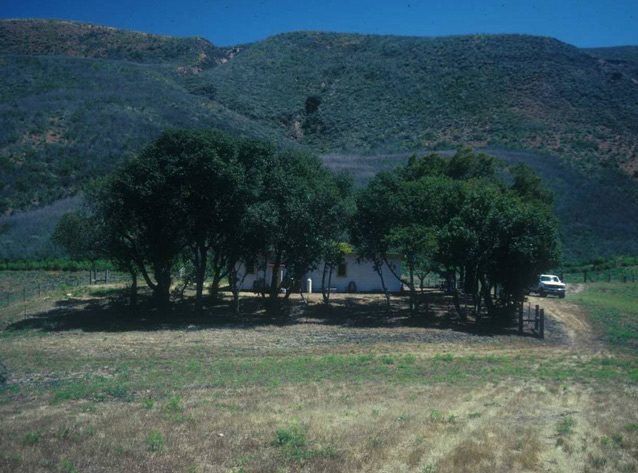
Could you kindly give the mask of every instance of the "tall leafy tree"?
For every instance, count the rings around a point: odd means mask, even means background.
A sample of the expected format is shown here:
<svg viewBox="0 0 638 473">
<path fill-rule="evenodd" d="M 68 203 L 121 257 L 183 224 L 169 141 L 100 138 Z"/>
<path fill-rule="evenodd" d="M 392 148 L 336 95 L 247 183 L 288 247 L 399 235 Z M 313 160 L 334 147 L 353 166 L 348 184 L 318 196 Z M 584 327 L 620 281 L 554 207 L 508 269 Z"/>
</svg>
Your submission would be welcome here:
<svg viewBox="0 0 638 473">
<path fill-rule="evenodd" d="M 128 244 L 115 237 L 110 228 L 99 214 L 94 213 L 91 208 L 98 199 L 100 192 L 99 188 L 90 190 L 86 194 L 86 207 L 80 211 L 65 214 L 55 227 L 52 237 L 52 242 L 61 247 L 74 259 L 87 259 L 93 261 L 101 258 L 110 259 L 118 270 L 128 272 L 131 277 L 130 304 L 134 307 L 137 302 L 138 270 L 133 254 Z"/>
<path fill-rule="evenodd" d="M 121 248 L 123 253 L 129 254 L 132 261 L 139 270 L 147 284 L 152 290 L 156 304 L 163 307 L 169 303 L 173 264 L 188 243 L 188 215 L 186 201 L 189 191 L 185 162 L 188 158 L 184 155 L 170 151 L 175 132 L 164 133 L 153 145 L 147 148 L 138 156 L 127 162 L 106 178 L 92 202 L 94 213 L 104 224 L 109 233 L 110 248 Z"/>
<path fill-rule="evenodd" d="M 271 299 L 277 299 L 280 290 L 279 269 L 284 264 L 292 281 L 288 293 L 298 287 L 304 274 L 315 267 L 321 257 L 325 241 L 338 238 L 339 234 L 343 232 L 343 216 L 348 212 L 350 187 L 349 182 L 342 178 L 337 178 L 325 168 L 317 157 L 295 150 L 282 150 L 272 154 L 265 163 L 266 167 L 260 178 L 264 184 L 249 211 L 250 226 L 259 232 L 262 238 L 261 253 L 273 269 L 271 279 L 267 281 L 268 293 Z"/>
<path fill-rule="evenodd" d="M 77 211 L 64 214 L 55 227 L 50 240 L 56 245 L 62 248 L 71 258 L 80 260 L 82 259 L 95 260 L 105 255 L 100 250 L 99 233 L 98 229 L 88 216 L 85 211 Z"/>
<path fill-rule="evenodd" d="M 241 188 L 242 173 L 238 160 L 238 143 L 236 139 L 217 131 L 193 131 L 180 130 L 164 134 L 155 145 L 165 154 L 174 156 L 183 176 L 183 206 L 185 214 L 185 246 L 186 254 L 194 268 L 196 292 L 196 307 L 201 311 L 204 283 L 207 276 L 207 267 L 212 266 L 214 289 L 218 286 L 223 270 L 227 264 L 226 234 L 236 228 L 232 222 L 236 217 L 237 207 L 240 199 L 237 193 Z M 212 254 L 212 265 L 208 264 Z"/>
</svg>

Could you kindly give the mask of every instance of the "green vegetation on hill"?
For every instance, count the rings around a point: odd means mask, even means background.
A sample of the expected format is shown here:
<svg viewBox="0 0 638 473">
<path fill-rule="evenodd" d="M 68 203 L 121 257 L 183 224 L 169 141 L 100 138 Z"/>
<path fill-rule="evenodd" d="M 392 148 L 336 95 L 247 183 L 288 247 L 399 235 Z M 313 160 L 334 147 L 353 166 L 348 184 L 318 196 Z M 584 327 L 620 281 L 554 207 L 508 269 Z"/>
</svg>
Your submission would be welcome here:
<svg viewBox="0 0 638 473">
<path fill-rule="evenodd" d="M 80 195 L 71 198 L 60 199 L 52 204 L 28 211 L 22 211 L 6 216 L 0 216 L 0 257 L 6 261 L 49 259 L 61 257 L 65 252 L 51 243 L 50 238 L 56 224 L 65 213 L 77 211 L 84 201 Z"/>
<path fill-rule="evenodd" d="M 589 48 L 582 50 L 596 57 L 608 60 L 624 61 L 629 62 L 638 62 L 638 46 L 619 46 L 615 47 Z"/>
<path fill-rule="evenodd" d="M 207 80 L 215 91 L 216 100 L 236 112 L 284 130 L 299 141 L 324 150 L 347 150 L 356 152 L 432 148 L 470 144 L 550 151 L 593 166 L 601 163 L 630 167 L 637 159 L 635 144 L 638 133 L 638 89 L 630 76 L 574 47 L 553 39 L 519 35 L 425 38 L 298 32 L 278 35 L 255 44 L 224 66 L 203 72 L 199 80 Z"/>
<path fill-rule="evenodd" d="M 620 46 L 618 47 L 612 47 L 584 49 L 585 52 L 606 62 L 613 64 L 615 71 L 612 76 L 612 80 L 619 80 L 624 76 L 631 77 L 634 85 L 638 86 L 638 46 Z"/>
<path fill-rule="evenodd" d="M 183 38 L 137 32 L 85 23 L 53 20 L 17 19 L 0 21 L 0 41 L 3 53 L 34 55 L 51 55 L 120 60 L 144 63 L 176 63 L 197 68 L 205 68 L 213 66 L 225 57 L 225 53 L 203 38 Z"/>
<path fill-rule="evenodd" d="M 272 135 L 271 131 L 203 97 L 185 93 L 179 84 L 178 73 L 168 66 L 137 64 L 129 62 L 62 57 L 40 57 L 1 55 L 0 82 L 3 86 L 0 92 L 0 120 L 4 125 L 0 130 L 0 213 L 6 210 L 40 205 L 77 193 L 88 180 L 109 173 L 122 159 L 138 152 L 165 129 L 174 127 L 197 128 L 218 128 L 237 133 L 264 136 Z"/>
</svg>

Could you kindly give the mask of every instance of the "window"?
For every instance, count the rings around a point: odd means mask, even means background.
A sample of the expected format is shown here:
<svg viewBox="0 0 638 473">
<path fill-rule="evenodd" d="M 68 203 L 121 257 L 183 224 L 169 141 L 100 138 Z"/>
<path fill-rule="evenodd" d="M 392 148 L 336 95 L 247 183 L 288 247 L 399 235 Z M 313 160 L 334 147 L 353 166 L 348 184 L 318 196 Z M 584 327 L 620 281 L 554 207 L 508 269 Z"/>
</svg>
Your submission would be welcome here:
<svg viewBox="0 0 638 473">
<path fill-rule="evenodd" d="M 346 277 L 347 275 L 347 267 L 346 263 L 342 263 L 338 265 L 337 272 L 337 276 L 340 277 Z"/>
<path fill-rule="evenodd" d="M 254 263 L 248 263 L 246 267 L 246 273 L 250 275 L 255 274 L 255 267 Z"/>
</svg>

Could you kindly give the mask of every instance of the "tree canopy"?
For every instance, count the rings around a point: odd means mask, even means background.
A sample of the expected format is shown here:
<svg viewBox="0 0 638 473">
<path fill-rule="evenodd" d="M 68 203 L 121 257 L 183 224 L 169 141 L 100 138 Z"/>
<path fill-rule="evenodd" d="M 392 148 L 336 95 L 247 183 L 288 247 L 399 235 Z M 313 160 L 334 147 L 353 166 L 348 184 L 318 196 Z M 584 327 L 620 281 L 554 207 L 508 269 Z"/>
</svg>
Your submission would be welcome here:
<svg viewBox="0 0 638 473">
<path fill-rule="evenodd" d="M 434 271 L 461 274 L 463 290 L 468 293 L 481 295 L 491 314 L 507 313 L 513 305 L 522 301 L 523 292 L 537 274 L 556 266 L 561 259 L 557 222 L 551 211 L 552 198 L 532 170 L 521 164 L 507 170 L 499 160 L 481 153 L 475 154 L 470 148 L 460 148 L 450 160 L 433 153 L 420 158 L 412 155 L 406 166 L 397 168 L 394 172 L 379 173 L 357 196 L 357 213 L 352 223 L 353 241 L 363 257 L 374 262 L 375 267 L 387 261 L 387 254 L 398 251 L 403 257 L 405 268 L 394 268 L 395 275 L 409 288 L 414 302 L 416 273 Z M 501 288 L 498 300 L 494 301 L 490 291 L 497 285 Z M 457 304 L 460 315 L 465 315 Z"/>
</svg>

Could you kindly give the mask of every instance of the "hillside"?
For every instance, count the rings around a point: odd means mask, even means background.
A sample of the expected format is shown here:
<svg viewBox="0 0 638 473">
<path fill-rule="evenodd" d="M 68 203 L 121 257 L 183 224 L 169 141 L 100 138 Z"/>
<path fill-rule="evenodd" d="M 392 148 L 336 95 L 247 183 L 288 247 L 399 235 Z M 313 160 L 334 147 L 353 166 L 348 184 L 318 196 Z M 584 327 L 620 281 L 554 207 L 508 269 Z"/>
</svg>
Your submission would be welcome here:
<svg viewBox="0 0 638 473">
<path fill-rule="evenodd" d="M 638 164 L 638 79 L 623 68 L 553 39 L 518 35 L 423 38 L 348 35 L 324 33 L 290 33 L 276 36 L 256 44 L 229 63 L 201 74 L 198 79 L 209 83 L 216 90 L 215 99 L 235 111 L 284 130 L 299 141 L 324 150 L 376 151 L 453 146 L 463 143 L 553 152 L 588 165 L 619 165 L 632 173 Z"/>
<path fill-rule="evenodd" d="M 582 50 L 592 55 L 606 60 L 630 62 L 638 63 L 638 46 L 619 46 L 615 47 L 587 48 Z"/>
<path fill-rule="evenodd" d="M 141 63 L 173 63 L 196 69 L 208 68 L 226 60 L 226 53 L 203 38 L 182 38 L 144 33 L 85 23 L 51 20 L 16 20 L 0 20 L 0 42 L 3 54 L 34 55 L 50 55 L 131 61 Z"/>
<path fill-rule="evenodd" d="M 580 202 L 556 207 L 565 229 L 579 229 L 582 236 L 573 255 L 593 254 L 598 243 L 609 241 L 609 231 L 617 235 L 601 252 L 635 251 L 638 230 L 622 216 L 632 219 L 638 206 L 635 187 L 619 170 L 638 178 L 638 65 L 635 47 L 580 49 L 553 39 L 521 35 L 471 36 L 428 38 L 301 32 L 281 34 L 250 45 L 219 48 L 203 38 L 174 38 L 68 21 L 35 20 L 1 20 L 0 25 L 0 177 L 0 214 L 40 207 L 77 193 L 93 179 L 112 170 L 122 159 L 140 150 L 168 127 L 218 128 L 237 134 L 267 138 L 288 145 L 302 145 L 323 154 L 346 156 L 355 165 L 340 165 L 367 174 L 393 160 L 383 156 L 433 149 L 451 149 L 464 143 L 507 155 L 523 150 L 527 161 L 550 178 L 559 166 L 580 177 L 553 186 L 560 198 L 570 199 L 572 183 L 587 191 L 576 195 L 615 196 L 603 202 L 620 201 L 602 227 L 577 210 Z"/>
<path fill-rule="evenodd" d="M 3 124 L 0 133 L 0 214 L 16 209 L 36 207 L 73 194 L 93 178 L 109 172 L 125 157 L 138 152 L 165 129 L 174 127 L 197 128 L 218 128 L 231 132 L 275 139 L 275 133 L 205 97 L 188 93 L 181 85 L 186 78 L 226 60 L 233 51 L 223 52 L 205 40 L 197 38 L 175 38 L 131 32 L 81 23 L 34 20 L 0 20 L 0 119 Z"/>
</svg>

